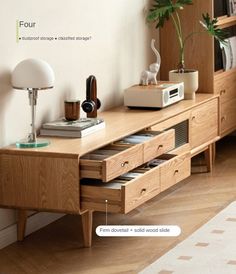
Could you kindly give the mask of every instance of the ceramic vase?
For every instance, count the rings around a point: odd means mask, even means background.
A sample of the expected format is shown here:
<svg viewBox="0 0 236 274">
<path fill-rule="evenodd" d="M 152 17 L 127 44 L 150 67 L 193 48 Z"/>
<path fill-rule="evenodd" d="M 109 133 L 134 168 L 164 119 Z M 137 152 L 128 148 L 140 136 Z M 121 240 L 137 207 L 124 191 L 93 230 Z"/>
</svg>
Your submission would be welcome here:
<svg viewBox="0 0 236 274">
<path fill-rule="evenodd" d="M 173 70 L 169 72 L 169 80 L 172 81 L 184 82 L 184 99 L 195 99 L 195 94 L 198 89 L 199 85 L 198 80 L 198 71 L 194 70 L 185 70 L 185 72 L 183 73 L 178 73 L 178 71 L 177 70 Z"/>
</svg>

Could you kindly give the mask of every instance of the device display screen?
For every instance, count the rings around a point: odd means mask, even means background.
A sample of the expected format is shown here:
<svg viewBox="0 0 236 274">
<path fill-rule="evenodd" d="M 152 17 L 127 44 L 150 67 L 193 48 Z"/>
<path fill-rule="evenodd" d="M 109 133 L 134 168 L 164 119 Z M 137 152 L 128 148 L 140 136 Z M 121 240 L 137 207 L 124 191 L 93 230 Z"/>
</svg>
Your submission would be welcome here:
<svg viewBox="0 0 236 274">
<path fill-rule="evenodd" d="M 170 94 L 170 97 L 173 97 L 178 95 L 178 89 L 173 89 L 175 90 L 171 90 L 169 94 Z"/>
</svg>

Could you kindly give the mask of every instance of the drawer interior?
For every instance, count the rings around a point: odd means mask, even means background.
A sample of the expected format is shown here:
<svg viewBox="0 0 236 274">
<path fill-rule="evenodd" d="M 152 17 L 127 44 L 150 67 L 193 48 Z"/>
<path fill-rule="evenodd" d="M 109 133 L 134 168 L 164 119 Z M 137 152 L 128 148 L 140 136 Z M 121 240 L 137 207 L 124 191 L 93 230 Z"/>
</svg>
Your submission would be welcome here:
<svg viewBox="0 0 236 274">
<path fill-rule="evenodd" d="M 81 179 L 81 203 L 82 209 L 89 209 L 97 211 L 106 212 L 106 211 L 116 213 L 126 213 L 136 207 L 142 203 L 137 204 L 137 196 L 139 200 L 143 198 L 144 187 L 140 187 L 140 179 L 142 182 L 142 178 L 151 168 L 142 169 L 138 170 L 134 170 L 123 175 L 113 180 L 108 183 L 104 183 L 100 180 L 90 179 Z M 134 203 L 134 200 L 137 205 L 133 205 L 130 207 L 130 203 Z M 161 186 L 157 185 L 158 193 Z M 131 197 L 130 192 L 133 193 Z M 135 191 L 132 191 L 134 188 L 135 187 Z M 129 184 L 131 187 L 130 189 Z"/>
<path fill-rule="evenodd" d="M 107 183 L 102 182 L 102 180 L 85 178 L 80 180 L 81 185 L 85 185 L 92 186 L 100 188 L 115 189 L 121 189 L 122 186 L 125 186 L 132 182 L 149 171 L 158 167 L 174 157 L 176 157 L 176 155 L 172 154 L 165 154 L 141 166 L 114 179 Z"/>
<path fill-rule="evenodd" d="M 81 159 L 90 160 L 101 160 L 101 161 L 106 159 L 119 153 L 126 150 L 127 149 L 133 146 L 134 146 L 134 144 L 130 144 L 120 145 L 112 144 L 107 146 L 106 146 L 96 150 L 81 157 Z"/>
<path fill-rule="evenodd" d="M 172 129 L 169 133 L 158 131 L 146 131 L 144 130 L 121 139 L 87 154 L 80 158 L 80 177 L 83 178 L 100 179 L 104 182 L 108 182 L 120 175 L 128 172 L 159 155 L 171 149 L 174 141 L 174 132 Z"/>
<path fill-rule="evenodd" d="M 133 134 L 115 142 L 111 144 L 96 150 L 81 157 L 81 159 L 90 160 L 104 160 L 108 158 L 124 151 L 129 148 L 138 144 L 141 144 L 148 141 L 162 133 L 161 131 L 142 131 L 135 134 Z"/>
<path fill-rule="evenodd" d="M 172 159 L 177 156 L 176 154 L 166 153 L 168 154 L 159 155 L 161 156 L 157 157 L 158 160 L 163 161 L 162 163 L 163 163 Z"/>
<path fill-rule="evenodd" d="M 159 131 L 142 131 L 137 133 L 136 133 L 126 137 L 114 143 L 114 144 L 123 145 L 123 144 L 127 145 L 131 145 L 140 144 L 149 141 L 155 137 L 161 134 L 163 132 Z"/>
<path fill-rule="evenodd" d="M 121 189 L 121 187 L 127 185 L 128 183 L 133 181 L 153 168 L 155 167 L 142 166 L 138 168 L 124 174 L 107 183 L 102 182 L 101 180 L 93 179 L 81 179 L 81 185 L 87 185 L 96 187 L 100 188 L 115 189 Z"/>
<path fill-rule="evenodd" d="M 82 209 L 90 209 L 98 211 L 103 211 L 107 210 L 105 201 L 108 200 L 108 212 L 115 212 L 126 213 L 148 200 L 160 193 L 160 167 L 174 157 L 176 155 L 163 155 L 163 157 L 159 157 L 128 172 L 122 175 L 121 175 L 107 183 L 103 183 L 102 180 L 92 179 L 81 179 L 81 183 Z"/>
<path fill-rule="evenodd" d="M 133 170 L 121 175 L 107 183 L 104 183 L 102 180 L 96 179 L 85 178 L 80 180 L 82 186 L 83 185 L 88 185 L 96 187 L 108 188 L 121 189 L 122 186 L 124 186 L 138 178 L 138 177 L 143 175 L 147 172 L 155 168 L 157 168 L 171 159 L 177 156 L 178 155 L 172 154 L 164 154 L 134 169 Z"/>
</svg>

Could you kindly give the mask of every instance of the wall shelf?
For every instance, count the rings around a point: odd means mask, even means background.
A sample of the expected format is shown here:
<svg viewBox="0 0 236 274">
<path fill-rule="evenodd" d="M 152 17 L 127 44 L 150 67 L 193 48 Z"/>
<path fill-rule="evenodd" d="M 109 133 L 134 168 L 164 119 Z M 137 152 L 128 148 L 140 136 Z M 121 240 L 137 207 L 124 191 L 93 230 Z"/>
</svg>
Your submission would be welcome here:
<svg viewBox="0 0 236 274">
<path fill-rule="evenodd" d="M 232 26 L 236 24 L 236 16 L 229 16 L 231 17 L 225 16 L 221 16 L 223 17 L 219 17 L 218 20 L 218 26 L 223 29 L 223 28 L 227 28 Z"/>
<path fill-rule="evenodd" d="M 236 74 L 236 68 L 233 68 L 226 71 L 222 70 L 220 70 L 215 72 L 214 74 L 214 78 L 215 80 L 219 79 L 223 79 L 227 77 L 227 76 L 234 75 Z"/>
</svg>

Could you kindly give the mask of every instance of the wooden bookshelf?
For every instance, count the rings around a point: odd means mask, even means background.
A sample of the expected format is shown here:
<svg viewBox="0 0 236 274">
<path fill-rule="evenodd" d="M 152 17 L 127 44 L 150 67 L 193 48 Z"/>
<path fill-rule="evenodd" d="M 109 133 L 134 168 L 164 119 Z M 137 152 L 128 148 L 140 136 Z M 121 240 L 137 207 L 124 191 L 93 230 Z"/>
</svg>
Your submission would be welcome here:
<svg viewBox="0 0 236 274">
<path fill-rule="evenodd" d="M 220 135 L 222 137 L 236 129 L 236 68 L 226 71 L 220 68 L 215 71 L 215 53 L 214 38 L 209 35 L 195 35 L 187 42 L 185 50 L 185 64 L 187 68 L 195 69 L 199 71 L 199 87 L 198 92 L 207 93 L 214 93 L 220 95 Z M 162 59 L 161 74 L 161 80 L 167 80 L 169 71 L 177 67 L 178 58 L 179 54 L 176 33 L 170 19 L 161 30 L 160 28 L 160 47 Z M 202 26 L 200 26 L 199 21 L 203 14 L 208 13 L 211 18 L 215 18 L 214 11 L 215 0 L 207 0 L 201 1 L 197 0 L 193 0 L 193 5 L 186 6 L 180 13 L 184 33 L 190 33 L 193 31 L 202 31 Z M 218 26 L 223 29 L 236 26 L 236 15 L 229 17 L 226 15 L 218 18 Z"/>
</svg>

